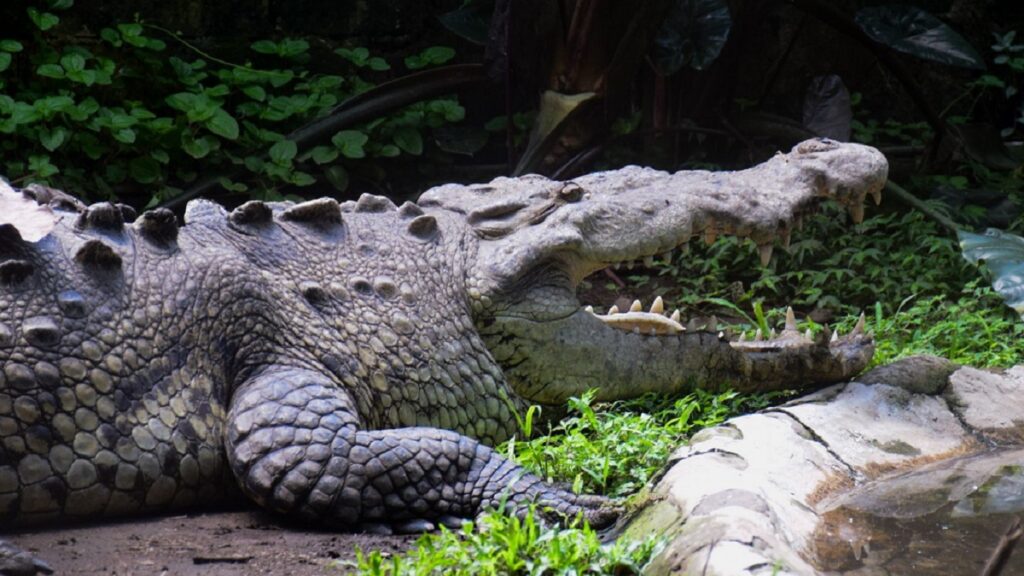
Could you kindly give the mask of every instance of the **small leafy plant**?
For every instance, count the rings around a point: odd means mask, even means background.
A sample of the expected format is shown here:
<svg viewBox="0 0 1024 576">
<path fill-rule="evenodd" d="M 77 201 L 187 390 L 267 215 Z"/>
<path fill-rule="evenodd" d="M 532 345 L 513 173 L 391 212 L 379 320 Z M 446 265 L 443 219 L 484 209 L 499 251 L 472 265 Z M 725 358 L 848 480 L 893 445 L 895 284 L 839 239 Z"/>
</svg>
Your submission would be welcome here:
<svg viewBox="0 0 1024 576">
<path fill-rule="evenodd" d="M 672 398 L 650 394 L 637 399 L 600 404 L 594 402 L 594 390 L 569 401 L 569 414 L 544 435 L 511 440 L 502 448 L 510 458 L 550 481 L 570 479 L 575 492 L 599 493 L 617 497 L 627 496 L 644 487 L 662 465 L 672 450 L 698 430 L 719 424 L 727 418 L 765 406 L 787 396 L 783 393 L 741 395 L 735 392 L 713 393 L 699 390 L 680 398 Z"/>
<path fill-rule="evenodd" d="M 638 574 L 656 550 L 658 542 L 654 537 L 635 542 L 621 540 L 610 544 L 602 544 L 597 533 L 585 524 L 575 524 L 565 528 L 541 526 L 536 519 L 538 515 L 533 510 L 523 519 L 496 512 L 484 514 L 479 520 L 479 525 L 467 522 L 458 532 L 442 528 L 438 534 L 427 534 L 419 538 L 411 554 L 386 557 L 376 550 L 368 554 L 358 551 L 354 568 L 357 572 L 368 576 L 431 575 L 475 576 L 480 575 L 543 575 L 547 574 L 614 575 Z"/>
<path fill-rule="evenodd" d="M 60 13 L 73 8 L 73 0 L 34 1 L 26 10 L 33 27 L 29 44 L 0 37 L 0 148 L 4 153 L 0 172 L 15 182 L 44 182 L 94 200 L 133 197 L 138 204 L 152 206 L 175 197 L 203 176 L 220 173 L 241 175 L 219 180 L 221 190 L 256 198 L 273 199 L 323 180 L 344 192 L 354 171 L 374 178 L 371 167 L 401 156 L 415 158 L 425 154 L 428 131 L 462 120 L 465 111 L 454 98 L 438 98 L 414 104 L 389 115 L 337 132 L 326 144 L 302 151 L 287 136 L 290 132 L 329 113 L 339 102 L 370 89 L 392 66 L 363 47 L 341 47 L 318 59 L 314 70 L 311 44 L 301 37 L 253 41 L 245 63 L 237 64 L 215 57 L 165 29 L 143 22 L 118 23 L 100 30 L 97 42 L 88 42 L 62 31 Z M 454 50 L 436 45 L 405 59 L 405 67 L 412 71 L 444 63 L 454 58 Z"/>
</svg>

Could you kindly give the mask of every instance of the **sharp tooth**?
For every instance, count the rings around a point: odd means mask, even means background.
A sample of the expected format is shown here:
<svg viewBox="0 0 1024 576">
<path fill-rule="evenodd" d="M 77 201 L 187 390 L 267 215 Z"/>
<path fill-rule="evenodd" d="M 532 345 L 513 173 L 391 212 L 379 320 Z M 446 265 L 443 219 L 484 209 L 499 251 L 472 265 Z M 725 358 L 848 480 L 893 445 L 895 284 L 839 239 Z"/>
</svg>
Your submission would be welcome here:
<svg viewBox="0 0 1024 576">
<path fill-rule="evenodd" d="M 866 321 L 865 314 L 862 312 L 854 328 L 851 333 L 851 335 L 859 335 L 864 333 Z"/>
<path fill-rule="evenodd" d="M 874 202 L 876 206 L 880 205 L 882 198 L 882 191 L 880 188 L 871 191 L 870 193 Z"/>
<path fill-rule="evenodd" d="M 699 326 L 696 319 L 695 318 L 691 318 L 686 325 L 686 328 L 690 331 L 694 331 L 699 330 Z"/>
<path fill-rule="evenodd" d="M 787 250 L 789 249 L 791 241 L 791 232 L 788 228 L 781 231 L 780 236 L 782 247 Z"/>
<path fill-rule="evenodd" d="M 630 307 L 629 311 L 632 312 L 637 312 L 642 311 L 642 304 L 639 299 L 635 300 L 634 300 Z"/>
<path fill-rule="evenodd" d="M 708 319 L 708 323 L 706 327 L 707 331 L 713 331 L 717 330 L 717 326 L 719 322 L 717 316 L 713 315 Z"/>
<path fill-rule="evenodd" d="M 864 206 L 856 199 L 853 204 L 848 207 L 848 210 L 852 220 L 855 224 L 859 224 L 863 222 L 864 218 Z"/>
<path fill-rule="evenodd" d="M 632 260 L 625 262 L 625 265 L 627 269 L 627 270 L 631 270 L 634 268 L 635 262 Z"/>
<path fill-rule="evenodd" d="M 650 310 L 651 313 L 660 314 L 664 314 L 664 303 L 662 297 L 658 296 L 651 305 Z"/>
<path fill-rule="evenodd" d="M 621 267 L 621 262 L 617 262 L 612 266 L 614 270 L 619 270 Z"/>
<path fill-rule="evenodd" d="M 679 310 L 677 308 L 672 314 L 670 318 L 672 320 L 676 322 L 680 322 L 681 315 Z"/>
<path fill-rule="evenodd" d="M 649 268 L 653 267 L 654 263 L 654 257 L 652 256 L 646 256 L 644 259 L 644 266 L 648 268 Z"/>
<path fill-rule="evenodd" d="M 717 335 L 720 341 L 721 340 L 726 340 L 726 335 L 724 331 L 719 331 Z"/>
<path fill-rule="evenodd" d="M 808 329 L 805 332 L 805 337 L 809 340 L 813 340 L 813 334 L 810 328 L 806 328 Z"/>
<path fill-rule="evenodd" d="M 745 332 L 741 332 L 737 341 L 740 342 L 745 342 L 746 340 L 746 336 Z"/>
<path fill-rule="evenodd" d="M 774 328 L 771 328 L 769 334 L 769 339 L 775 339 L 777 335 L 777 334 Z"/>
<path fill-rule="evenodd" d="M 608 315 L 612 315 L 617 314 L 620 312 L 618 307 L 616 306 L 618 305 L 613 305 L 609 308 L 608 313 Z"/>
<path fill-rule="evenodd" d="M 584 310 L 587 312 L 594 314 L 594 310 L 593 306 L 589 305 L 584 308 Z"/>
<path fill-rule="evenodd" d="M 792 307 L 788 307 L 786 313 L 785 330 L 790 331 L 797 331 L 797 326 L 794 312 Z"/>
<path fill-rule="evenodd" d="M 713 226 L 714 225 L 709 225 L 704 231 L 704 240 L 707 245 L 711 245 L 716 241 L 717 237 L 717 232 Z"/>
<path fill-rule="evenodd" d="M 754 341 L 763 341 L 763 334 L 760 328 L 758 328 L 755 333 L 754 337 Z"/>
<path fill-rule="evenodd" d="M 834 333 L 833 331 L 829 340 L 831 342 L 837 342 L 839 338 L 839 333 L 838 328 Z"/>
<path fill-rule="evenodd" d="M 766 244 L 758 246 L 758 250 L 761 263 L 763 267 L 767 267 L 771 259 L 773 248 L 771 244 Z"/>
<path fill-rule="evenodd" d="M 664 264 L 671 264 L 675 252 L 671 249 L 662 254 L 661 256 L 663 260 Z"/>
</svg>

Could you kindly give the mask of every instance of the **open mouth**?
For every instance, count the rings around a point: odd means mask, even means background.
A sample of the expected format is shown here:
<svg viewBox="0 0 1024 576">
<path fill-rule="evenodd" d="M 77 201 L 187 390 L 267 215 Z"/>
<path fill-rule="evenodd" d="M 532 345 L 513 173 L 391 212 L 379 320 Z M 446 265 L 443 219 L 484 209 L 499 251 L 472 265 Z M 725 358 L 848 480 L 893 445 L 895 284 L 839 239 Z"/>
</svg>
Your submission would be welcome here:
<svg viewBox="0 0 1024 576">
<path fill-rule="evenodd" d="M 584 308 L 608 326 L 616 329 L 637 334 L 664 335 L 678 334 L 687 330 L 681 322 L 680 310 L 676 310 L 670 315 L 666 315 L 662 297 L 658 295 L 647 312 L 643 311 L 642 303 L 638 300 L 634 301 L 627 312 L 622 312 L 614 305 L 603 315 L 596 313 L 591 305 Z"/>
<path fill-rule="evenodd" d="M 787 307 L 785 324 L 780 333 L 772 329 L 766 334 L 758 327 L 748 340 L 746 332 L 740 332 L 734 337 L 729 330 L 718 331 L 718 319 L 712 316 L 700 323 L 695 319 L 684 325 L 678 309 L 666 315 L 663 297 L 657 296 L 648 311 L 644 311 L 640 300 L 634 300 L 628 311 L 620 311 L 616 305 L 611 306 L 606 314 L 600 314 L 594 311 L 593 306 L 585 306 L 584 310 L 611 328 L 639 335 L 664 336 L 700 331 L 709 332 L 717 332 L 719 339 L 729 342 L 734 348 L 748 350 L 763 350 L 785 345 L 809 344 L 814 343 L 828 345 L 838 342 L 841 338 L 838 330 L 833 332 L 826 326 L 816 337 L 809 328 L 802 335 L 797 326 L 796 318 L 792 307 Z M 849 335 L 851 337 L 864 334 L 866 319 L 863 313 Z"/>
</svg>

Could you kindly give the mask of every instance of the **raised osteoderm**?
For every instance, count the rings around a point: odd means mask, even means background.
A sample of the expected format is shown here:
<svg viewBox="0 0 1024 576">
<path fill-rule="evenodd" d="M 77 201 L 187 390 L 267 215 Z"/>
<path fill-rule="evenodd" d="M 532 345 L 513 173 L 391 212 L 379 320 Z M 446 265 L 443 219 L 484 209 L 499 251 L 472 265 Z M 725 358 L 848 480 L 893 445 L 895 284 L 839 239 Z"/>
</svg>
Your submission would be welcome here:
<svg viewBox="0 0 1024 576">
<path fill-rule="evenodd" d="M 667 172 L 631 167 L 561 182 L 530 176 L 473 186 L 446 185 L 398 208 L 383 197 L 366 195 L 344 205 L 327 198 L 298 204 L 249 202 L 230 212 L 209 201 L 191 202 L 180 229 L 172 212 L 156 209 L 137 217 L 129 207 L 107 203 L 83 207 L 62 193 L 38 187 L 19 192 L 0 184 L 0 249 L 0 521 L 3 526 L 164 510 L 217 500 L 237 488 L 267 509 L 346 527 L 381 523 L 416 528 L 473 516 L 504 498 L 519 512 L 532 500 L 561 514 L 581 513 L 599 525 L 615 517 L 600 498 L 581 496 L 550 486 L 505 460 L 489 447 L 517 432 L 515 413 L 534 403 L 558 404 L 593 387 L 604 400 L 707 386 L 757 390 L 831 382 L 851 377 L 869 362 L 873 345 L 859 328 L 844 338 L 814 342 L 798 334 L 791 318 L 778 338 L 736 342 L 667 314 L 660 299 L 649 308 L 597 315 L 576 300 L 576 286 L 586 275 L 610 265 L 670 252 L 693 238 L 732 234 L 753 239 L 766 261 L 776 240 L 785 244 L 802 213 L 826 196 L 848 205 L 855 220 L 862 216 L 865 195 L 878 196 L 886 175 L 886 160 L 871 147 L 815 140 L 743 172 Z"/>
</svg>

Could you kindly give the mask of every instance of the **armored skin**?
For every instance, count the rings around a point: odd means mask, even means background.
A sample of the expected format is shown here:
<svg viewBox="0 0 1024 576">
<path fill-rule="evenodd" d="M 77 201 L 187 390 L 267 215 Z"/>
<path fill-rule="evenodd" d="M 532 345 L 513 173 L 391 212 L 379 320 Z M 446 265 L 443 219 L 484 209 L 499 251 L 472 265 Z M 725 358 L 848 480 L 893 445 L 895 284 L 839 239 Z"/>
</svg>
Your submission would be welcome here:
<svg viewBox="0 0 1024 576">
<path fill-rule="evenodd" d="M 787 238 L 795 220 L 821 198 L 834 198 L 862 217 L 864 197 L 879 194 L 888 168 L 882 155 L 869 147 L 814 139 L 745 172 L 665 172 L 634 167 L 558 182 L 535 176 L 496 180 L 486 185 L 437 187 L 401 207 L 371 194 L 343 204 L 327 198 L 298 204 L 249 202 L 230 212 L 209 201 L 193 201 L 181 227 L 166 209 L 136 215 L 127 207 L 106 203 L 83 207 L 64 195 L 40 188 L 18 192 L 4 186 L 9 218 L 0 230 L 0 525 L 9 526 L 162 511 L 213 502 L 236 489 L 270 510 L 352 530 L 370 524 L 417 530 L 470 517 L 506 498 L 517 513 L 533 501 L 561 516 L 582 515 L 598 526 L 613 521 L 616 512 L 600 497 L 577 495 L 547 484 L 499 456 L 491 447 L 516 432 L 515 412 L 534 404 L 558 404 L 593 387 L 604 401 L 652 391 L 676 393 L 698 386 L 760 390 L 841 381 L 859 372 L 871 360 L 872 341 L 859 331 L 831 342 L 806 340 L 790 324 L 777 339 L 729 343 L 717 333 L 689 327 L 656 304 L 651 310 L 598 316 L 578 303 L 574 289 L 585 276 L 608 265 L 672 251 L 695 236 L 739 235 L 753 239 L 768 257 L 773 241 Z"/>
</svg>

